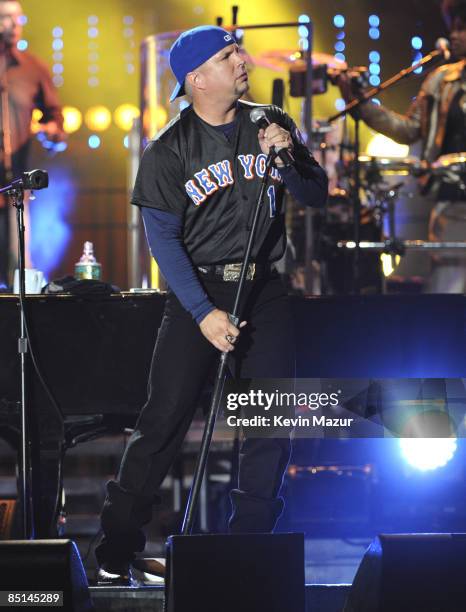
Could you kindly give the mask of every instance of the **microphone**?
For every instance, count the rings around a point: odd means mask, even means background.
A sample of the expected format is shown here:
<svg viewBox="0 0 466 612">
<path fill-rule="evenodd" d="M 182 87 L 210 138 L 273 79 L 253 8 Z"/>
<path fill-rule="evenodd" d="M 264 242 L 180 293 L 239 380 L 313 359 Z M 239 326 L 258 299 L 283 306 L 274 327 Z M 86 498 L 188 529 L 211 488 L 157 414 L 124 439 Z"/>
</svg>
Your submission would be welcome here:
<svg viewBox="0 0 466 612">
<path fill-rule="evenodd" d="M 261 129 L 266 129 L 270 124 L 265 112 L 262 108 L 254 108 L 250 113 L 250 117 L 251 121 Z M 269 148 L 273 154 L 281 159 L 285 166 L 289 166 L 293 164 L 294 160 L 291 154 L 286 148 L 282 148 L 276 151 L 274 146 Z"/>
<path fill-rule="evenodd" d="M 445 61 L 449 61 L 450 57 L 451 57 L 450 46 L 449 40 L 443 37 L 439 38 L 438 38 L 435 44 L 436 49 L 442 53 L 440 54 L 443 54 Z"/>
</svg>

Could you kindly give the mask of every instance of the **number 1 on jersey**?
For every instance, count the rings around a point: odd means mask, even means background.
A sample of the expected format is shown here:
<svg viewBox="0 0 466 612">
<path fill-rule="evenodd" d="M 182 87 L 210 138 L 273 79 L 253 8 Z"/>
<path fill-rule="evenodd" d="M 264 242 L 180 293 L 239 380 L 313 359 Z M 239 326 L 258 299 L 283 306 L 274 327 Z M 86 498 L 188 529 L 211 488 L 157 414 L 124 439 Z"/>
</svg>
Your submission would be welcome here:
<svg viewBox="0 0 466 612">
<path fill-rule="evenodd" d="M 276 209 L 276 205 L 275 192 L 274 185 L 270 185 L 267 191 L 267 194 L 269 198 L 270 218 L 274 218 L 275 217 Z"/>
</svg>

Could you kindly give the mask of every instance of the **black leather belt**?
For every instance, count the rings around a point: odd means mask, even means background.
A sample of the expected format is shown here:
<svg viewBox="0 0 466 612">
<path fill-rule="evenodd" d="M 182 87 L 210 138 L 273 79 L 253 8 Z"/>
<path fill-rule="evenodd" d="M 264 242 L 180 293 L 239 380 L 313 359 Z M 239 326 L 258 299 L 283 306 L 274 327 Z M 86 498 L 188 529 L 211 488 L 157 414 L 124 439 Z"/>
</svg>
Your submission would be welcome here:
<svg viewBox="0 0 466 612">
<path fill-rule="evenodd" d="M 226 281 L 239 281 L 242 263 L 234 263 L 233 264 L 217 265 L 211 265 L 197 266 L 203 278 L 209 278 Z M 271 264 L 267 263 L 266 264 L 250 263 L 247 271 L 246 280 L 251 280 L 266 277 L 272 272 Z"/>
</svg>

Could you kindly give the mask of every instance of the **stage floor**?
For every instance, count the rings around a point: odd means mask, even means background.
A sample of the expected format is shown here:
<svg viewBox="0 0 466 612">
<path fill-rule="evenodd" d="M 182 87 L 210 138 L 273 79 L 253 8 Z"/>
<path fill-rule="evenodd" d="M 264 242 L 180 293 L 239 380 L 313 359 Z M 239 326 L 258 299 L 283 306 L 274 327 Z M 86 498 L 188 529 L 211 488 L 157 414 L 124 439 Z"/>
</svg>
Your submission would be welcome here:
<svg viewBox="0 0 466 612">
<path fill-rule="evenodd" d="M 164 594 L 163 586 L 146 586 L 137 588 L 130 588 L 90 587 L 91 597 L 97 612 L 163 612 Z M 350 584 L 307 584 L 306 589 L 306 612 L 342 612 L 346 597 L 350 589 Z M 186 612 L 199 612 L 195 611 L 186 610 Z M 294 612 L 292 609 L 286 612 Z"/>
</svg>

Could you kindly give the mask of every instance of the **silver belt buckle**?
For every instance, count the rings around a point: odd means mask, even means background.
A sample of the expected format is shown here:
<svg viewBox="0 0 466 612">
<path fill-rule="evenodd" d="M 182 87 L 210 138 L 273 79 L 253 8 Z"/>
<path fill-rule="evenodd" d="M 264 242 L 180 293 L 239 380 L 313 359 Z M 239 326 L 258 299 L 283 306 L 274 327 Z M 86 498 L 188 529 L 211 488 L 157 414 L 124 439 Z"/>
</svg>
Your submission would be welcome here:
<svg viewBox="0 0 466 612">
<path fill-rule="evenodd" d="M 242 264 L 225 264 L 223 272 L 223 281 L 238 281 L 240 276 L 241 268 Z M 255 273 L 255 263 L 251 263 L 248 267 L 246 278 L 248 280 L 253 280 Z"/>
<path fill-rule="evenodd" d="M 248 267 L 247 276 L 246 275 L 247 280 L 253 280 L 253 279 L 255 275 L 256 268 L 255 263 L 251 263 Z"/>
</svg>

